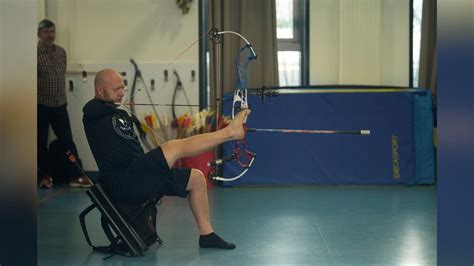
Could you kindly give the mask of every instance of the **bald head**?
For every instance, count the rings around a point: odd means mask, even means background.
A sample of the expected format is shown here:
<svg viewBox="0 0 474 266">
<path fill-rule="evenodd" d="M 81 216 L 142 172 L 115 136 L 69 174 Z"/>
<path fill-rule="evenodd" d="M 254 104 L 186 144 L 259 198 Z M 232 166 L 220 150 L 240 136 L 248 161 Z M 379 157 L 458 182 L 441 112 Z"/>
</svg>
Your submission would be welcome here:
<svg viewBox="0 0 474 266">
<path fill-rule="evenodd" d="M 124 85 L 122 77 L 116 70 L 110 69 L 103 69 L 96 74 L 94 82 L 95 92 L 95 97 L 104 101 L 110 102 L 119 103 L 124 95 Z"/>
<path fill-rule="evenodd" d="M 97 94 L 97 89 L 101 87 L 107 86 L 108 83 L 110 83 L 111 79 L 116 78 L 117 76 L 121 78 L 120 74 L 116 71 L 112 69 L 103 69 L 97 73 L 95 77 L 94 84 L 96 92 Z"/>
</svg>

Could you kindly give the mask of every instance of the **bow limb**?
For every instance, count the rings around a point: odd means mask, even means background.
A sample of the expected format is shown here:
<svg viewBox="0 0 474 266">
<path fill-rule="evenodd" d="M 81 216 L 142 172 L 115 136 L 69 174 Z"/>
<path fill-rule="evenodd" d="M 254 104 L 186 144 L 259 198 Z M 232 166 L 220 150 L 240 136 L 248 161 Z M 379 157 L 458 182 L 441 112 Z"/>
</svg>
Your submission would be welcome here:
<svg viewBox="0 0 474 266">
<path fill-rule="evenodd" d="M 218 181 L 223 181 L 225 182 L 234 181 L 242 177 L 249 169 L 252 165 L 254 161 L 255 157 L 254 158 L 253 156 L 248 165 L 241 173 L 236 176 L 227 178 L 220 176 L 212 176 L 211 179 L 212 179 L 211 181 L 217 180 Z"/>
<path fill-rule="evenodd" d="M 177 71 L 174 68 L 173 73 L 177 78 L 177 81 L 180 89 L 182 89 L 184 97 L 185 97 L 186 102 L 189 109 L 190 113 L 192 113 L 191 104 L 184 87 L 182 84 L 180 77 Z M 175 100 L 174 98 L 173 100 Z"/>
<path fill-rule="evenodd" d="M 146 137 L 146 133 L 141 126 L 141 124 L 136 114 L 135 109 L 134 102 L 136 87 L 137 80 L 139 73 L 138 67 L 133 59 L 129 60 L 131 61 L 134 67 L 135 71 L 135 75 L 133 81 L 131 90 L 129 98 L 130 98 L 130 108 L 129 108 L 131 115 L 132 122 L 134 123 L 137 130 L 138 130 L 139 136 L 140 139 L 142 144 L 150 151 L 153 149 L 151 145 Z"/>
<path fill-rule="evenodd" d="M 168 139 L 168 135 L 165 127 L 163 122 L 161 121 L 155 106 L 156 106 L 153 101 L 150 93 L 147 88 L 147 86 L 144 86 L 147 96 L 151 104 L 153 112 L 157 120 L 160 130 L 162 133 L 164 137 L 164 139 Z"/>
<path fill-rule="evenodd" d="M 130 94 L 130 103 L 129 101 L 130 109 L 131 113 L 132 113 L 136 116 L 135 104 L 134 98 L 135 100 L 136 85 L 138 77 L 139 78 L 141 78 L 143 85 L 145 91 L 148 99 L 151 104 L 153 112 L 157 120 L 157 122 L 161 132 L 166 140 L 168 139 L 168 135 L 166 131 L 166 129 L 163 125 L 162 121 L 161 121 L 150 93 L 147 87 L 145 81 L 144 83 L 143 78 L 137 64 L 136 63 L 133 59 L 130 59 L 130 61 L 133 65 L 134 66 L 135 74 L 132 85 L 131 93 Z M 164 139 L 161 136 L 160 139 Z"/>
<path fill-rule="evenodd" d="M 173 125 L 177 127 L 177 123 L 176 106 L 178 106 L 176 103 L 176 98 L 178 90 L 182 90 L 186 100 L 187 104 L 187 105 L 184 106 L 188 106 L 191 115 L 192 111 L 190 102 L 183 85 L 182 84 L 180 77 L 177 71 L 174 68 L 173 73 L 177 78 L 177 82 L 173 93 L 172 102 L 172 111 L 173 121 Z"/>
<path fill-rule="evenodd" d="M 231 114 L 233 119 L 242 109 L 245 109 L 249 107 L 247 99 L 247 90 L 248 68 L 249 63 L 256 59 L 257 56 L 251 44 L 240 34 L 232 31 L 218 31 L 215 27 L 209 31 L 209 38 L 215 42 L 213 43 L 220 43 L 222 35 L 227 33 L 235 35 L 241 38 L 246 44 L 245 46 L 240 49 L 235 59 L 235 63 L 237 72 L 237 83 L 234 90 Z M 247 150 L 245 139 L 234 142 L 236 143 L 232 156 L 226 157 L 210 163 L 209 166 L 213 165 L 213 173 L 208 177 L 213 181 L 217 180 L 222 181 L 233 181 L 238 179 L 244 175 L 252 165 L 255 159 L 255 154 Z M 217 166 L 227 161 L 230 161 L 235 160 L 243 169 L 241 173 L 233 177 L 226 178 L 228 177 L 217 176 Z M 242 155 L 246 155 L 245 162 L 239 158 Z M 245 119 L 243 126 L 246 130 L 246 121 Z"/>
</svg>

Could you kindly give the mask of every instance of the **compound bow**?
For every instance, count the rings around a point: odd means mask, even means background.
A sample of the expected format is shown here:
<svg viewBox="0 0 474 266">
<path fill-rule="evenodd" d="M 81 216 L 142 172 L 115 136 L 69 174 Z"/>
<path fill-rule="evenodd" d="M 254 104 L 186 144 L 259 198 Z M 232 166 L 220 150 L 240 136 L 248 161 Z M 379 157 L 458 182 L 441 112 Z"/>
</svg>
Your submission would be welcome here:
<svg viewBox="0 0 474 266">
<path fill-rule="evenodd" d="M 212 181 L 233 181 L 238 179 L 246 173 L 252 165 L 255 159 L 256 154 L 248 150 L 245 136 L 244 139 L 235 141 L 232 155 L 207 163 L 211 168 L 207 177 Z M 242 47 L 240 49 L 235 59 L 235 63 L 237 74 L 237 83 L 233 95 L 232 114 L 232 118 L 243 109 L 247 109 L 249 107 L 247 97 L 248 65 L 257 58 L 255 51 L 250 43 L 241 34 L 231 31 L 222 31 L 220 32 L 214 28 L 209 31 L 209 38 L 215 42 L 218 42 L 222 34 L 233 34 L 241 38 L 246 44 Z M 236 161 L 243 171 L 234 177 L 223 177 L 218 175 L 217 167 L 223 164 L 232 161 Z M 246 122 L 244 120 L 244 130 L 247 131 Z"/>
</svg>

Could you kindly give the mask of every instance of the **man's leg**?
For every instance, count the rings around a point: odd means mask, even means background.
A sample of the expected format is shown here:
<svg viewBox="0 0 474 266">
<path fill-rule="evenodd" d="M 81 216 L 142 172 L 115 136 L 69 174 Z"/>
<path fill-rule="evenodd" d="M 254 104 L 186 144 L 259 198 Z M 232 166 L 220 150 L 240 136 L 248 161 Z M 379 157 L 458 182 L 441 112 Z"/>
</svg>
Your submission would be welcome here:
<svg viewBox="0 0 474 266">
<path fill-rule="evenodd" d="M 71 151 L 76 157 L 81 166 L 81 161 L 78 154 L 77 149 L 73 140 L 70 122 L 69 117 L 67 110 L 67 104 L 59 107 L 55 108 L 53 117 L 51 120 L 51 125 L 54 132 L 58 139 L 60 144 L 63 148 Z M 73 164 L 67 163 L 65 167 L 66 167 L 68 176 L 70 180 L 70 186 L 75 187 L 90 187 L 90 184 L 86 177 L 79 172 Z"/>
<path fill-rule="evenodd" d="M 207 184 L 204 176 L 201 171 L 196 169 L 191 169 L 191 175 L 188 182 L 186 190 L 189 191 L 188 200 L 191 209 L 199 229 L 200 235 L 204 235 L 212 233 L 213 229 L 210 222 L 209 213 L 209 208 L 207 194 Z"/>
<path fill-rule="evenodd" d="M 188 198 L 189 204 L 199 229 L 200 235 L 199 242 L 200 248 L 210 248 L 233 249 L 236 247 L 233 243 L 226 242 L 215 233 L 210 222 L 209 213 L 209 207 L 207 195 L 207 184 L 204 175 L 200 170 L 192 169 L 191 171 L 191 175 L 188 182 L 187 189 L 189 192 Z"/>
<path fill-rule="evenodd" d="M 169 168 L 172 168 L 178 158 L 197 155 L 227 141 L 245 138 L 245 132 L 243 127 L 246 117 L 250 114 L 250 110 L 242 110 L 226 128 L 215 132 L 193 136 L 185 139 L 169 141 L 161 146 L 164 155 L 167 161 Z M 203 248 L 211 248 L 234 249 L 235 245 L 227 242 L 214 233 L 209 216 L 209 207 L 207 195 L 207 183 L 202 172 L 193 168 L 186 188 L 189 193 L 188 198 L 189 204 L 199 229 L 200 233 L 199 245 Z"/>
<path fill-rule="evenodd" d="M 38 178 L 40 187 L 44 187 L 49 188 L 52 186 L 52 179 L 49 174 L 48 163 L 48 157 L 47 146 L 49 126 L 49 111 L 48 107 L 37 105 L 37 164 Z"/>
<path fill-rule="evenodd" d="M 204 134 L 196 135 L 188 138 L 169 141 L 160 146 L 170 168 L 172 168 L 175 163 L 179 158 L 197 155 L 213 148 L 218 145 L 228 141 L 244 138 L 245 134 L 243 127 L 244 122 L 251 111 L 247 109 L 240 111 L 226 128 L 213 132 Z"/>
<path fill-rule="evenodd" d="M 78 158 L 75 145 L 73 141 L 71 127 L 66 105 L 58 107 L 54 108 L 53 114 L 51 118 L 51 126 L 61 145 L 63 147 L 66 149 L 70 149 Z"/>
</svg>

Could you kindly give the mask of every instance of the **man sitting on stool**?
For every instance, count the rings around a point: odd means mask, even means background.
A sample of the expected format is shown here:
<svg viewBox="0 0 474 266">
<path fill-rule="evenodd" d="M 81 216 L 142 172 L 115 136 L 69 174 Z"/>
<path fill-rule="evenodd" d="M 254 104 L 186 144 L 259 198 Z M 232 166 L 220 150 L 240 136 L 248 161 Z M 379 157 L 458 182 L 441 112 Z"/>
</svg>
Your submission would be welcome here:
<svg viewBox="0 0 474 266">
<path fill-rule="evenodd" d="M 206 180 L 202 172 L 197 169 L 186 169 L 172 168 L 179 158 L 197 155 L 227 141 L 242 139 L 246 136 L 243 126 L 246 117 L 251 113 L 248 109 L 241 111 L 227 127 L 218 131 L 194 136 L 188 138 L 168 141 L 157 148 L 145 154 L 135 133 L 127 112 L 118 108 L 124 96 L 124 83 L 122 77 L 117 71 L 110 69 L 104 69 L 97 73 L 95 80 L 95 98 L 89 101 L 83 108 L 83 121 L 87 138 L 93 154 L 100 170 L 102 183 L 112 200 L 124 202 L 143 202 L 149 199 L 171 196 L 187 197 L 192 212 L 198 226 L 200 235 L 199 244 L 201 248 L 211 248 L 234 249 L 235 245 L 225 241 L 215 233 L 210 222 Z"/>
</svg>

